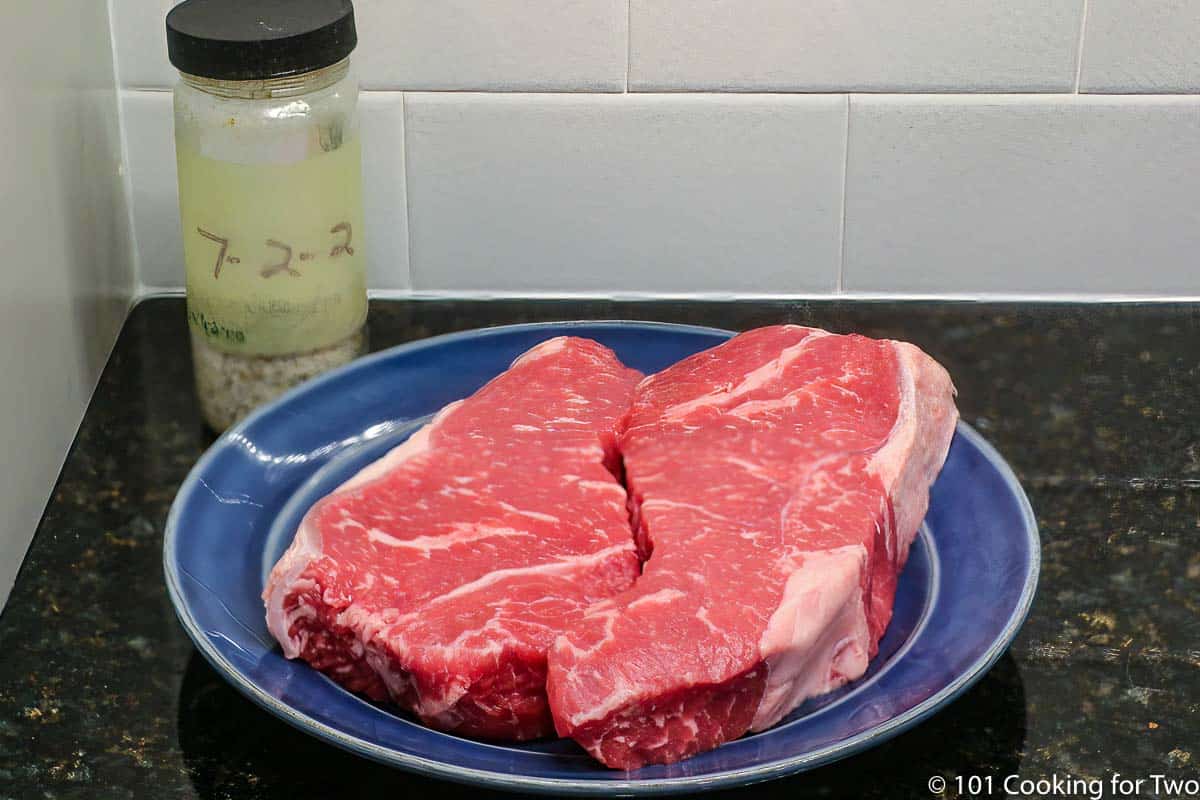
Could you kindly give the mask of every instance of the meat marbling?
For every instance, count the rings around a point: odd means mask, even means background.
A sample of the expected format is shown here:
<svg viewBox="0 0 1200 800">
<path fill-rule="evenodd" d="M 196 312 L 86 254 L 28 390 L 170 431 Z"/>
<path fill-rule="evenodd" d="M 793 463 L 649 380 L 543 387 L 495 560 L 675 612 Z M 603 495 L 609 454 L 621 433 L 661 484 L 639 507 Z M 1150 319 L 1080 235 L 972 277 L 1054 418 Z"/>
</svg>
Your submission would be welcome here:
<svg viewBox="0 0 1200 800">
<path fill-rule="evenodd" d="M 558 337 L 532 349 L 472 397 L 447 407 L 426 427 L 318 503 L 306 515 L 289 549 L 274 567 L 264 593 L 268 625 L 288 658 L 301 657 L 347 688 L 375 699 L 391 698 L 435 728 L 486 738 L 525 740 L 553 732 L 545 694 L 546 651 L 556 636 L 591 604 L 628 587 L 638 574 L 638 563 L 623 488 L 617 479 L 616 425 L 627 410 L 639 373 L 623 366 L 610 350 L 590 340 Z"/>
<path fill-rule="evenodd" d="M 751 330 L 641 382 L 619 441 L 641 550 L 650 556 L 635 586 L 595 605 L 554 643 L 549 659 L 548 693 L 556 727 L 610 767 L 629 769 L 649 763 L 670 763 L 774 724 L 808 697 L 826 692 L 862 675 L 891 616 L 897 577 L 928 506 L 928 490 L 945 459 L 957 418 L 950 378 L 936 362 L 912 345 L 793 326 Z"/>
</svg>

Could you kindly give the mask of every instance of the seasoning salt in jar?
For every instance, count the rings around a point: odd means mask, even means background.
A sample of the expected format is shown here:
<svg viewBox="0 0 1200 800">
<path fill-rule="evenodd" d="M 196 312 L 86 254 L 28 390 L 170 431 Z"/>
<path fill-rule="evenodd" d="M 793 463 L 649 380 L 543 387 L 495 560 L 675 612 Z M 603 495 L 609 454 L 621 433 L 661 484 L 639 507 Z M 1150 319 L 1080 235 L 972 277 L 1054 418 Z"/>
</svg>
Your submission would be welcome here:
<svg viewBox="0 0 1200 800">
<path fill-rule="evenodd" d="M 166 22 L 169 58 L 181 75 L 174 92 L 176 150 L 190 329 L 197 391 L 205 421 L 220 432 L 257 406 L 305 379 L 352 359 L 365 350 L 366 294 L 360 147 L 356 109 L 358 89 L 348 58 L 357 41 L 351 0 L 186 0 L 169 11 Z"/>
</svg>

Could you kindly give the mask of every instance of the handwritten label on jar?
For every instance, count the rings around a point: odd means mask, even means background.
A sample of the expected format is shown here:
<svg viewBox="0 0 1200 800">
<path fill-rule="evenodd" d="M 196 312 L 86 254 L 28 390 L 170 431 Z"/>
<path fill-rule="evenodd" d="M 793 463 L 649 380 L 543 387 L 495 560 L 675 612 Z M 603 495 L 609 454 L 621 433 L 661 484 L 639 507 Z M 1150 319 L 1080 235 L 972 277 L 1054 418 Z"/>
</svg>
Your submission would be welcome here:
<svg viewBox="0 0 1200 800">
<path fill-rule="evenodd" d="M 209 159 L 181 143 L 177 150 L 180 187 L 186 187 L 180 199 L 187 283 L 188 322 L 211 346 L 227 352 L 251 355 L 280 355 L 311 351 L 337 343 L 355 333 L 366 318 L 365 259 L 362 243 L 361 153 L 358 138 L 343 142 L 342 147 L 290 164 L 238 164 Z"/>
</svg>

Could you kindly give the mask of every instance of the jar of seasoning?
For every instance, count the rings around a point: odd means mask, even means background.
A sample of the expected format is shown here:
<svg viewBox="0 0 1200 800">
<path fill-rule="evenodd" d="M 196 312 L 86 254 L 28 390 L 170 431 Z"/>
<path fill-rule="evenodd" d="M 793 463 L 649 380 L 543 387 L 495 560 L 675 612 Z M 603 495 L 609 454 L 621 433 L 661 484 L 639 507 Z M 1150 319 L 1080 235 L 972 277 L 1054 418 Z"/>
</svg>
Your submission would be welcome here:
<svg viewBox="0 0 1200 800">
<path fill-rule="evenodd" d="M 360 147 L 356 109 L 358 89 L 348 58 L 357 41 L 351 0 L 186 0 L 169 11 L 166 22 L 169 58 L 181 75 L 174 91 L 175 131 L 187 298 L 197 392 L 204 419 L 219 432 L 259 405 L 305 379 L 352 359 L 365 350 L 366 291 Z"/>
</svg>

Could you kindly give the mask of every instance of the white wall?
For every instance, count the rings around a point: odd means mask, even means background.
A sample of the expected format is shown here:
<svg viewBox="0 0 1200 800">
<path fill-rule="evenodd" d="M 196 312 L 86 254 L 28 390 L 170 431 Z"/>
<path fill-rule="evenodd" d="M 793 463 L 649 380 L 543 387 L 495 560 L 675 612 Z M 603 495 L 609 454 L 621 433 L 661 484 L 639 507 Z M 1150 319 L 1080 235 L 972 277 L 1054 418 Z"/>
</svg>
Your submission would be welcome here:
<svg viewBox="0 0 1200 800">
<path fill-rule="evenodd" d="M 0 601 L 3 605 L 94 386 L 129 305 L 134 278 L 128 214 L 121 175 L 121 138 L 106 4 L 73 0 L 44 0 L 10 13 L 0 33 L 0 240 L 5 257 L 5 283 L 0 292 L 0 440 L 4 443 L 5 465 L 0 472 Z M 80 531 L 80 536 L 99 536 L 101 531 Z"/>
<path fill-rule="evenodd" d="M 1200 295 L 1196 256 L 1200 225 L 1200 2 L 1189 0 L 509 0 L 356 0 L 364 97 L 371 285 L 376 289 L 458 294 L 466 292 L 1008 295 Z M 175 78 L 164 53 L 163 16 L 171 0 L 113 0 L 123 106 L 127 116 L 141 280 L 150 288 L 181 286 L 169 88 Z"/>
</svg>

